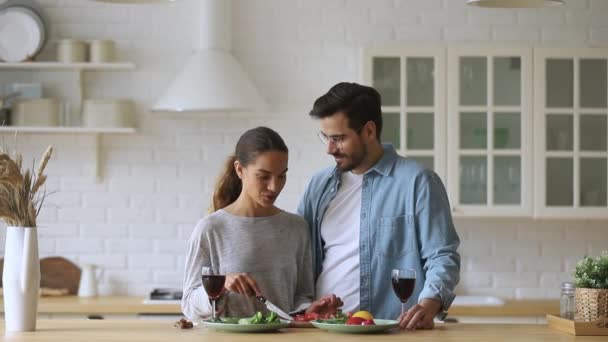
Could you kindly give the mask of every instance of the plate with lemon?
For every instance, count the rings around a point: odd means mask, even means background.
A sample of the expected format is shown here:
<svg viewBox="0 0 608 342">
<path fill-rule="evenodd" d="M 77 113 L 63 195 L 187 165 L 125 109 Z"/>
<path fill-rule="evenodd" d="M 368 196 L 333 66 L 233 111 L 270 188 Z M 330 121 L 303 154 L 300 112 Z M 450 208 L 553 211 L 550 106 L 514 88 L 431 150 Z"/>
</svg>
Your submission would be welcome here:
<svg viewBox="0 0 608 342">
<path fill-rule="evenodd" d="M 351 315 L 347 314 L 336 315 L 335 318 L 327 319 L 322 319 L 311 321 L 312 325 L 318 328 L 329 331 L 343 333 L 375 333 L 384 332 L 390 329 L 397 327 L 399 322 L 395 320 L 375 319 L 369 311 L 358 311 Z"/>
</svg>

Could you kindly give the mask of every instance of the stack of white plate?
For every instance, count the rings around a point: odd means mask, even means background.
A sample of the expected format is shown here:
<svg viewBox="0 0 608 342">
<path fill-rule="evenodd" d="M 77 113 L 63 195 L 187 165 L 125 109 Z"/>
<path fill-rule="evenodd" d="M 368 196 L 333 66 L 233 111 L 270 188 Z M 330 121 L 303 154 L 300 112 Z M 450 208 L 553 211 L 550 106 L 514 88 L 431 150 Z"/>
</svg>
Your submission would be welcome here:
<svg viewBox="0 0 608 342">
<path fill-rule="evenodd" d="M 45 26 L 42 18 L 35 9 L 25 6 L 29 2 L 15 1 L 7 1 L 0 9 L 0 61 L 9 62 L 19 62 L 31 60 L 39 53 L 44 45 L 46 38 Z"/>
</svg>

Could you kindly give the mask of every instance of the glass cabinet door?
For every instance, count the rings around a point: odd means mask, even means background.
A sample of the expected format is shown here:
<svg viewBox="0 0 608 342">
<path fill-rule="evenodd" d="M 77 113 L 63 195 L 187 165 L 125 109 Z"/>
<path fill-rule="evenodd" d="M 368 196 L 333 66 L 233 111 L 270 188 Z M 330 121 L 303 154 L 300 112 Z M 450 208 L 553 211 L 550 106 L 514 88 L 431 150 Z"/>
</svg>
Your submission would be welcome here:
<svg viewBox="0 0 608 342">
<path fill-rule="evenodd" d="M 400 154 L 418 162 L 424 166 L 437 172 L 441 177 L 445 179 L 445 86 L 441 81 L 445 76 L 445 50 L 440 48 L 436 49 L 392 49 L 370 48 L 365 54 L 364 82 L 379 91 L 382 99 L 382 105 L 383 125 L 380 139 L 384 143 L 391 143 Z"/>
<path fill-rule="evenodd" d="M 530 216 L 532 212 L 531 193 L 530 189 L 532 174 L 530 149 L 525 147 L 530 145 L 532 120 L 531 75 L 531 49 L 494 49 L 450 48 L 448 56 L 448 125 L 449 129 L 448 158 L 448 170 L 449 190 L 455 216 Z"/>
<path fill-rule="evenodd" d="M 607 183 L 608 153 L 607 143 L 608 125 L 608 49 L 536 49 L 535 54 L 535 69 L 536 89 L 540 90 L 536 100 L 536 125 L 542 128 L 535 144 L 539 163 L 536 174 L 537 192 L 536 215 L 542 217 L 569 217 L 608 218 L 608 187 Z"/>
</svg>

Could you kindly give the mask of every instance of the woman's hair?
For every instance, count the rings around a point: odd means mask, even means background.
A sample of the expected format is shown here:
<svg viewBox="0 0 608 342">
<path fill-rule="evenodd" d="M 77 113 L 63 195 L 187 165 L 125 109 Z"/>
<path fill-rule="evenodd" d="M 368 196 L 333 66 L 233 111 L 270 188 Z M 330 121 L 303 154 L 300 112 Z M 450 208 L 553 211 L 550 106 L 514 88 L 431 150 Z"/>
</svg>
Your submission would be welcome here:
<svg viewBox="0 0 608 342">
<path fill-rule="evenodd" d="M 266 127 L 256 127 L 245 132 L 239 139 L 236 145 L 234 154 L 229 157 L 225 165 L 224 170 L 216 183 L 213 195 L 212 204 L 210 208 L 210 212 L 214 212 L 231 204 L 238 198 L 242 190 L 242 182 L 236 172 L 234 164 L 237 160 L 244 168 L 254 161 L 259 154 L 270 151 L 278 151 L 288 153 L 288 148 L 278 133 L 271 129 Z"/>
</svg>

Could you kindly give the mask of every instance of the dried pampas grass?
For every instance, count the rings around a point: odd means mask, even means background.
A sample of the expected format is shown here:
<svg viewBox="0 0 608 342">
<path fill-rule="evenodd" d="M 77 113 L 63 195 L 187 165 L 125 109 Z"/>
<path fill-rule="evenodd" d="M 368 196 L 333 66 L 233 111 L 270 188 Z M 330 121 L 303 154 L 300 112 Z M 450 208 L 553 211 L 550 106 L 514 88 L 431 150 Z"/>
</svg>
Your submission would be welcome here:
<svg viewBox="0 0 608 342">
<path fill-rule="evenodd" d="M 12 155 L 0 145 L 0 218 L 4 220 L 9 226 L 22 227 L 36 227 L 36 219 L 47 195 L 46 191 L 41 189 L 48 177 L 44 174 L 44 170 L 53 152 L 53 147 L 49 146 L 43 155 L 40 163 L 35 173 L 29 169 L 22 170 L 22 155 L 15 150 Z"/>
</svg>

